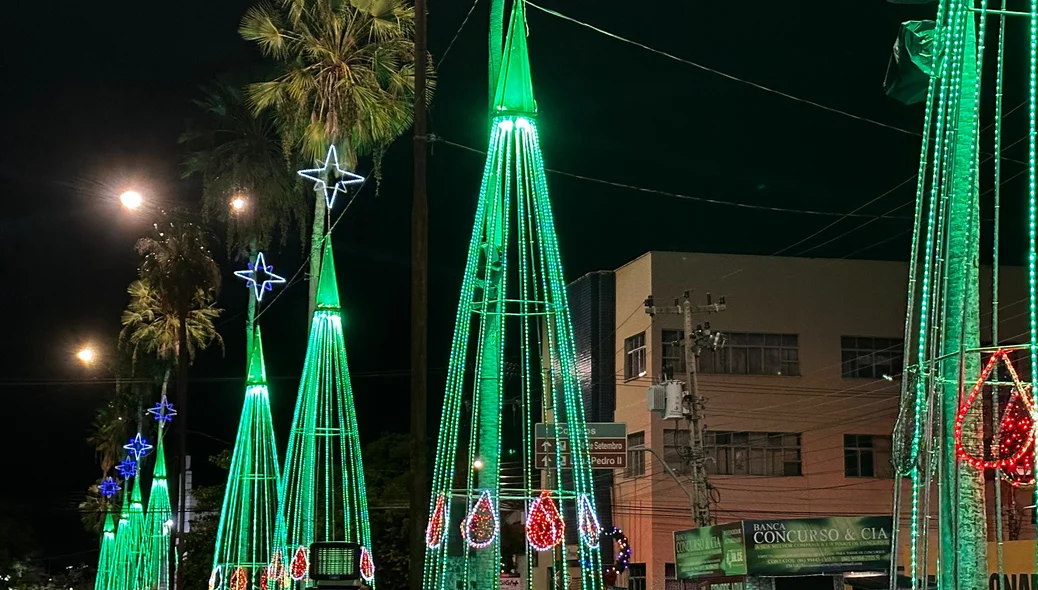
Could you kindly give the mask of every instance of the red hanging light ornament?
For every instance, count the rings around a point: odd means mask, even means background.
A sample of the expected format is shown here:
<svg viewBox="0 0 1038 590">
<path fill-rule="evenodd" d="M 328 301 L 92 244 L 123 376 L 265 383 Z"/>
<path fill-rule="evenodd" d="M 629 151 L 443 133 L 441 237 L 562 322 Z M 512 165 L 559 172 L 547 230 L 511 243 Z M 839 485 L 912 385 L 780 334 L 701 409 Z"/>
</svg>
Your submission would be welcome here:
<svg viewBox="0 0 1038 590">
<path fill-rule="evenodd" d="M 267 576 L 268 582 L 272 580 L 276 587 L 281 585 L 286 575 L 286 573 L 283 556 L 281 549 L 276 549 L 273 555 L 270 563 L 267 568 Z"/>
<path fill-rule="evenodd" d="M 978 470 L 999 469 L 1008 472 L 1015 472 L 1019 463 L 1025 459 L 1034 444 L 1034 407 L 1030 395 L 1030 386 L 1022 384 L 1008 356 L 1008 352 L 1004 349 L 997 351 L 992 355 L 969 394 L 960 406 L 956 417 L 954 433 L 956 454 L 959 459 Z M 1010 397 L 1000 423 L 1000 439 L 995 459 L 978 458 L 966 449 L 962 434 L 963 426 L 966 416 L 984 387 L 991 372 L 999 361 L 1005 366 L 1014 383 Z M 1033 456 L 1029 462 L 1033 465 Z"/>
<path fill-rule="evenodd" d="M 496 510 L 488 490 L 484 490 L 462 523 L 461 528 L 462 536 L 472 548 L 479 549 L 486 548 L 494 542 L 499 530 L 499 523 Z"/>
<path fill-rule="evenodd" d="M 243 568 L 239 566 L 234 571 L 230 578 L 229 585 L 229 590 L 246 590 L 248 583 L 248 578 Z"/>
<path fill-rule="evenodd" d="M 445 495 L 441 493 L 437 497 L 433 512 L 426 529 L 425 537 L 427 548 L 434 549 L 441 545 L 448 520 L 447 509 L 447 504 Z"/>
<path fill-rule="evenodd" d="M 366 547 L 362 546 L 361 548 L 360 561 L 360 573 L 363 580 L 370 583 L 374 580 L 375 568 L 372 557 L 369 551 Z"/>
<path fill-rule="evenodd" d="M 307 551 L 305 547 L 299 546 L 294 555 L 289 569 L 289 573 L 292 579 L 297 581 L 301 580 L 306 576 L 309 565 Z"/>
<path fill-rule="evenodd" d="M 544 489 L 539 497 L 534 499 L 529 508 L 529 514 L 525 526 L 527 540 L 536 551 L 548 551 L 563 541 L 565 534 L 565 523 L 550 495 L 550 491 Z"/>
<path fill-rule="evenodd" d="M 262 590 L 268 590 L 268 573 L 265 567 L 261 572 L 259 578 L 259 585 Z"/>
</svg>

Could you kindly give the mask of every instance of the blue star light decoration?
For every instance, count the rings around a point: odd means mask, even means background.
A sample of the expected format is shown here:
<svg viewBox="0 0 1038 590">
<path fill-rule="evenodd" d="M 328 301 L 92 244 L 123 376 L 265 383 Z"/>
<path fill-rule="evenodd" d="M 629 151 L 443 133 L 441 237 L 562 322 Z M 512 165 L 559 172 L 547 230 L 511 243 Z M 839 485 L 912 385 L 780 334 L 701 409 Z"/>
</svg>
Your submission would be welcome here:
<svg viewBox="0 0 1038 590">
<path fill-rule="evenodd" d="M 247 287 L 253 288 L 256 296 L 257 301 L 262 301 L 264 292 L 272 290 L 274 284 L 282 284 L 286 283 L 286 279 L 273 273 L 273 265 L 266 265 L 263 253 L 259 252 L 256 263 L 248 262 L 248 270 L 235 271 L 234 275 L 247 281 Z"/>
<path fill-rule="evenodd" d="M 148 413 L 153 415 L 154 419 L 162 424 L 170 422 L 177 413 L 172 403 L 170 403 L 164 394 L 159 402 L 156 404 L 154 408 L 147 410 Z"/>
<path fill-rule="evenodd" d="M 102 496 L 106 498 L 112 498 L 121 488 L 113 477 L 105 477 L 99 485 L 99 491 Z"/>
<path fill-rule="evenodd" d="M 333 144 L 329 149 L 326 158 L 323 162 L 318 160 L 319 168 L 300 170 L 296 173 L 301 176 L 315 182 L 315 192 L 323 192 L 329 209 L 332 208 L 337 193 L 347 194 L 349 185 L 361 184 L 365 181 L 364 177 L 358 175 L 343 168 L 339 165 L 336 148 Z M 337 174 L 338 180 L 330 178 L 333 171 Z"/>
<path fill-rule="evenodd" d="M 134 438 L 130 439 L 129 443 L 122 447 L 127 450 L 129 454 L 133 456 L 135 461 L 140 461 L 141 457 L 145 456 L 149 450 L 154 448 L 152 445 L 148 444 L 147 440 L 143 438 L 141 434 L 137 433 Z"/>
<path fill-rule="evenodd" d="M 137 472 L 137 463 L 135 460 L 128 456 L 119 463 L 116 468 L 119 473 L 123 478 L 127 478 L 135 476 Z"/>
</svg>

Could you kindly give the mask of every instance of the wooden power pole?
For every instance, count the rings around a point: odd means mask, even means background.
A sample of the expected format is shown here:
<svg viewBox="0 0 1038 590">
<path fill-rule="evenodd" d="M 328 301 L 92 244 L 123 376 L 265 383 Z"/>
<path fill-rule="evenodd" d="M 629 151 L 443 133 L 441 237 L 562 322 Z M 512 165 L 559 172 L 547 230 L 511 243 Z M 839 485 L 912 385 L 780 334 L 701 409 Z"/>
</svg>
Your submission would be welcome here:
<svg viewBox="0 0 1038 590">
<path fill-rule="evenodd" d="M 411 590 L 421 590 L 423 583 L 423 567 L 425 550 L 424 535 L 428 512 L 427 490 L 427 416 L 428 280 L 428 207 L 426 187 L 427 141 L 426 114 L 426 70 L 428 61 L 426 45 L 426 0 L 415 0 L 416 27 L 415 32 L 414 173 L 414 187 L 411 224 L 411 358 L 410 385 L 411 389 L 410 444 L 411 484 L 409 502 L 410 563 L 409 578 Z"/>
</svg>

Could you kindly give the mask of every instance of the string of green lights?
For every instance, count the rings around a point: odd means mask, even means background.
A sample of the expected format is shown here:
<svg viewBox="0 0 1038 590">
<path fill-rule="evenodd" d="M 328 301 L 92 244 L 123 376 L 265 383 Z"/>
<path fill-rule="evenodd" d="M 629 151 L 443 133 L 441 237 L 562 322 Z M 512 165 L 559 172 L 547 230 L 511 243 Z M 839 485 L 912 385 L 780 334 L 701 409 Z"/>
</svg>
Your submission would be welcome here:
<svg viewBox="0 0 1038 590">
<path fill-rule="evenodd" d="M 280 475 L 271 415 L 270 403 L 260 329 L 257 325 L 254 332 L 243 406 L 229 471 L 217 535 L 213 560 L 213 579 L 228 579 L 228 590 L 241 590 L 266 587 L 268 580 L 267 564 L 272 554 L 272 543 L 277 515 L 278 486 Z"/>
<path fill-rule="evenodd" d="M 494 114 L 474 226 L 467 257 L 447 376 L 446 391 L 433 475 L 429 524 L 426 532 L 425 589 L 444 590 L 461 587 L 498 588 L 502 563 L 500 529 L 502 500 L 523 499 L 526 515 L 526 587 L 601 590 L 603 573 L 598 541 L 601 532 L 595 510 L 588 435 L 576 372 L 573 333 L 544 167 L 534 118 L 536 111 L 527 52 L 524 2 L 514 2 L 494 99 Z M 534 421 L 547 422 L 556 437 L 564 436 L 559 425 L 566 423 L 572 461 L 569 468 L 540 471 L 534 464 Z M 524 412 L 521 433 L 510 432 L 500 419 L 505 388 L 518 383 Z M 505 478 L 501 472 L 502 441 L 505 437 L 522 439 L 522 478 Z M 506 378 L 505 350 L 514 350 L 522 359 L 518 380 Z M 556 576 L 539 581 L 534 572 L 535 553 L 553 565 Z M 565 465 L 562 449 L 555 447 L 555 465 Z M 565 535 L 568 523 L 577 534 Z M 466 368 L 471 367 L 471 381 L 466 381 Z M 575 554 L 577 567 L 568 565 Z"/>
<path fill-rule="evenodd" d="M 341 541 L 358 543 L 369 557 L 373 555 L 365 483 L 352 390 L 348 370 L 341 309 L 331 239 L 325 240 L 316 304 L 310 331 L 306 356 L 295 409 L 278 497 L 278 506 L 271 560 L 268 566 L 268 586 L 303 589 L 306 585 L 310 545 L 315 542 Z M 366 582 L 374 588 L 375 583 L 373 575 Z"/>
<path fill-rule="evenodd" d="M 149 495 L 142 539 L 143 551 L 140 568 L 140 589 L 145 590 L 155 589 L 164 590 L 170 587 L 170 553 L 172 549 L 171 536 L 173 523 L 163 445 L 164 429 L 160 420 L 154 457 L 154 463 L 151 490 Z"/>
</svg>

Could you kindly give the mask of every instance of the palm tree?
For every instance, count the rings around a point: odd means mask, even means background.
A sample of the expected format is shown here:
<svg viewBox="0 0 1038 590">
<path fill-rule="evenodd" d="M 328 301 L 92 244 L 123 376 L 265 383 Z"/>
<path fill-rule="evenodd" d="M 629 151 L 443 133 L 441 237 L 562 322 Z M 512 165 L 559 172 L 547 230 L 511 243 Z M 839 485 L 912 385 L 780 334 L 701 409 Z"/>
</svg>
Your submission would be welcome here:
<svg viewBox="0 0 1038 590">
<path fill-rule="evenodd" d="M 127 337 L 132 346 L 134 342 L 141 346 L 153 346 L 156 353 L 160 350 L 168 351 L 174 335 L 176 344 L 174 349 L 177 372 L 177 392 L 178 416 L 176 423 L 179 441 L 179 459 L 176 474 L 180 484 L 174 486 L 173 501 L 179 512 L 178 531 L 183 531 L 185 522 L 184 498 L 185 484 L 183 476 L 186 456 L 186 428 L 188 409 L 187 377 L 190 360 L 195 350 L 219 338 L 212 323 L 221 310 L 211 307 L 220 288 L 220 270 L 210 254 L 206 233 L 195 223 L 170 220 L 155 224 L 154 235 L 137 240 L 136 248 L 142 259 L 139 269 L 140 277 L 150 294 L 140 293 L 140 338 L 134 341 L 132 332 Z M 192 332 L 193 320 L 208 321 L 207 330 Z M 134 325 L 138 313 L 128 309 L 129 316 L 124 314 L 124 321 Z"/>
<path fill-rule="evenodd" d="M 262 3 L 246 11 L 239 30 L 244 39 L 257 42 L 263 53 L 276 59 L 281 72 L 271 80 L 252 84 L 247 93 L 256 112 L 272 109 L 277 115 L 286 155 L 300 153 L 306 163 L 323 157 L 332 144 L 350 168 L 355 168 L 358 156 L 372 154 L 376 181 L 381 177 L 381 157 L 391 142 L 411 126 L 413 119 L 415 51 L 414 46 L 414 9 L 403 0 L 277 0 L 277 4 Z M 310 258 L 310 313 L 314 309 L 326 215 L 325 200 L 315 199 Z M 431 59 L 427 59 L 429 98 L 434 85 Z"/>
<path fill-rule="evenodd" d="M 200 110 L 201 117 L 190 125 L 178 140 L 190 150 L 185 162 L 184 177 L 199 176 L 202 180 L 203 219 L 226 223 L 228 255 L 247 256 L 250 262 L 255 263 L 258 252 L 267 248 L 277 233 L 283 245 L 293 230 L 304 236 L 308 205 L 296 187 L 295 179 L 285 160 L 272 111 L 253 112 L 246 100 L 243 84 L 238 84 L 227 78 L 221 78 L 203 88 L 203 98 L 193 102 Z M 250 351 L 256 308 L 255 292 L 250 290 L 246 331 Z M 243 196 L 247 205 L 241 210 L 233 212 L 228 203 L 237 196 Z"/>
</svg>

